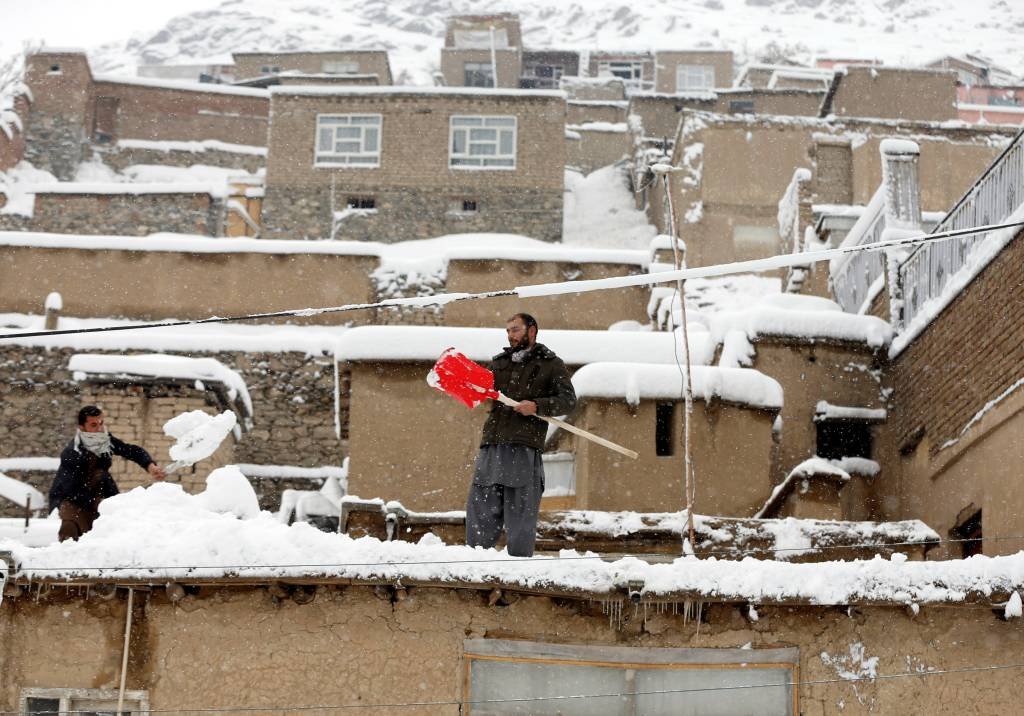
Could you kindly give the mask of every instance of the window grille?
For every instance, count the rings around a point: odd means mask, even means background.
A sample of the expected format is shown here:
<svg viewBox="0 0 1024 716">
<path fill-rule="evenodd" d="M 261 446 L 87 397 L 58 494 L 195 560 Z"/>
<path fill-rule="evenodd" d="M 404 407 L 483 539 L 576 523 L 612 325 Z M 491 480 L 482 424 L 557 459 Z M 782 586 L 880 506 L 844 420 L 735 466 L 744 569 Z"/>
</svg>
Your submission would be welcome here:
<svg viewBox="0 0 1024 716">
<path fill-rule="evenodd" d="M 516 169 L 516 139 L 517 121 L 515 116 L 452 116 L 450 120 L 449 166 L 454 168 L 473 169 Z"/>
<path fill-rule="evenodd" d="M 379 167 L 380 163 L 382 115 L 377 114 L 352 114 L 348 115 L 318 115 L 315 165 L 321 166 Z"/>
</svg>

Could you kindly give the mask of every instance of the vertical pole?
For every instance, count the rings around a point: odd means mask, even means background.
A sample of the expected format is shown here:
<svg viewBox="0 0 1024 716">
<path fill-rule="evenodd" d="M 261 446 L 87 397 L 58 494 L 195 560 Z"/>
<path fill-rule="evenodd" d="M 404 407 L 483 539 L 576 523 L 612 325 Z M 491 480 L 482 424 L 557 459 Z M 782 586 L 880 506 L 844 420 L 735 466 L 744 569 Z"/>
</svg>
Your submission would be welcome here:
<svg viewBox="0 0 1024 716">
<path fill-rule="evenodd" d="M 495 28 L 492 24 L 489 29 L 490 35 L 490 50 L 493 81 L 493 87 L 498 88 L 498 74 L 496 58 L 495 35 Z"/>
<path fill-rule="evenodd" d="M 690 455 L 690 423 L 693 407 L 692 374 L 691 358 L 689 348 L 687 319 L 685 304 L 684 281 L 680 279 L 676 281 L 676 293 L 679 298 L 681 309 L 681 317 L 683 332 L 684 356 L 686 365 L 685 386 L 684 435 L 684 484 L 687 514 L 687 529 L 691 550 L 695 545 L 695 532 L 693 520 L 693 506 L 695 494 L 692 466 Z M 663 174 L 664 189 L 669 206 L 670 231 L 674 265 L 677 271 L 681 269 L 683 262 L 679 252 L 676 220 L 672 198 L 669 174 Z"/>
<path fill-rule="evenodd" d="M 133 589 L 129 587 L 128 596 L 126 621 L 120 679 L 117 712 L 118 716 L 123 712 L 124 697 L 126 684 L 126 673 L 129 651 L 129 644 L 131 631 L 133 610 Z"/>
<path fill-rule="evenodd" d="M 26 530 L 28 530 L 31 513 L 31 494 L 27 495 L 24 515 L 25 521 L 25 526 Z"/>
</svg>

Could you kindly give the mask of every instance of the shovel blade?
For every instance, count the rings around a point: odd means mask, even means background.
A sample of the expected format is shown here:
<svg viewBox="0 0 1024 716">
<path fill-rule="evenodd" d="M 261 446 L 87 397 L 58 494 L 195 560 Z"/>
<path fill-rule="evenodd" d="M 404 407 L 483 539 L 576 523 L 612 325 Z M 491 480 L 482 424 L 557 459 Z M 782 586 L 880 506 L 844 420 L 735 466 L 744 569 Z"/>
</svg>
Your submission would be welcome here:
<svg viewBox="0 0 1024 716">
<path fill-rule="evenodd" d="M 477 364 L 453 348 L 448 348 L 441 355 L 428 376 L 428 384 L 461 402 L 470 408 L 474 408 L 485 400 L 497 397 L 498 393 L 494 389 L 494 377 L 492 372 L 486 368 Z"/>
</svg>

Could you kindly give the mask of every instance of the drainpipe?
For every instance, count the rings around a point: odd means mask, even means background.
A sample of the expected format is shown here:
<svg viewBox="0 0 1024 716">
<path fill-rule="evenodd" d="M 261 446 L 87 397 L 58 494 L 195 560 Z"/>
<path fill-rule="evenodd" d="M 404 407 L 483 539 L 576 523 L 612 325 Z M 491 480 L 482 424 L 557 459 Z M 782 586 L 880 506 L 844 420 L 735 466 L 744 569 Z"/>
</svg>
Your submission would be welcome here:
<svg viewBox="0 0 1024 716">
<path fill-rule="evenodd" d="M 132 624 L 133 604 L 133 597 L 134 589 L 128 588 L 128 596 L 126 621 L 121 668 L 117 713 L 123 713 L 123 706 L 126 682 L 126 673 L 129 651 L 129 644 Z"/>
</svg>

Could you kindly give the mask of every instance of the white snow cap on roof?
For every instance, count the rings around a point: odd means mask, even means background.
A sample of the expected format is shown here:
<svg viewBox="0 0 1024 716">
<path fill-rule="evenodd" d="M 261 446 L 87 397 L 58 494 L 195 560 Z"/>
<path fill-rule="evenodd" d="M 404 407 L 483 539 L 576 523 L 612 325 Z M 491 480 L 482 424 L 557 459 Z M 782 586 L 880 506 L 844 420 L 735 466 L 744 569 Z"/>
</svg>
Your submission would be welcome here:
<svg viewBox="0 0 1024 716">
<path fill-rule="evenodd" d="M 472 96 L 504 98 L 529 98 L 566 99 L 566 93 L 559 90 L 527 90 L 500 88 L 456 87 L 446 86 L 436 87 L 388 85 L 384 86 L 349 85 L 278 85 L 268 88 L 271 95 L 308 96 L 386 95 Z"/>
<path fill-rule="evenodd" d="M 622 400 L 635 405 L 641 400 L 681 400 L 683 396 L 685 368 L 672 364 L 646 364 L 610 362 L 597 362 L 582 367 L 574 374 L 572 381 L 578 397 Z M 783 390 L 778 382 L 758 371 L 750 369 L 698 365 L 693 367 L 692 384 L 695 399 L 709 401 L 714 399 L 760 408 L 781 409 L 783 402 Z"/>
<path fill-rule="evenodd" d="M 454 347 L 474 361 L 488 361 L 507 345 L 507 337 L 503 328 L 434 327 L 426 326 L 363 326 L 348 330 L 338 338 L 336 356 L 341 361 L 435 361 L 446 348 Z M 662 332 L 631 332 L 625 339 L 621 332 L 575 330 L 544 330 L 543 323 L 537 340 L 551 349 L 568 365 L 582 365 L 599 361 L 616 361 L 642 363 L 674 363 L 677 334 Z M 691 360 L 697 364 L 707 364 L 712 358 L 714 346 L 705 332 L 690 336 Z"/>
<path fill-rule="evenodd" d="M 219 382 L 226 386 L 230 400 L 241 399 L 249 415 L 252 415 L 252 402 L 246 385 L 240 374 L 212 358 L 197 358 L 160 354 L 147 354 L 130 356 L 93 354 L 75 354 L 69 359 L 68 368 L 73 374 L 144 376 Z"/>
</svg>

